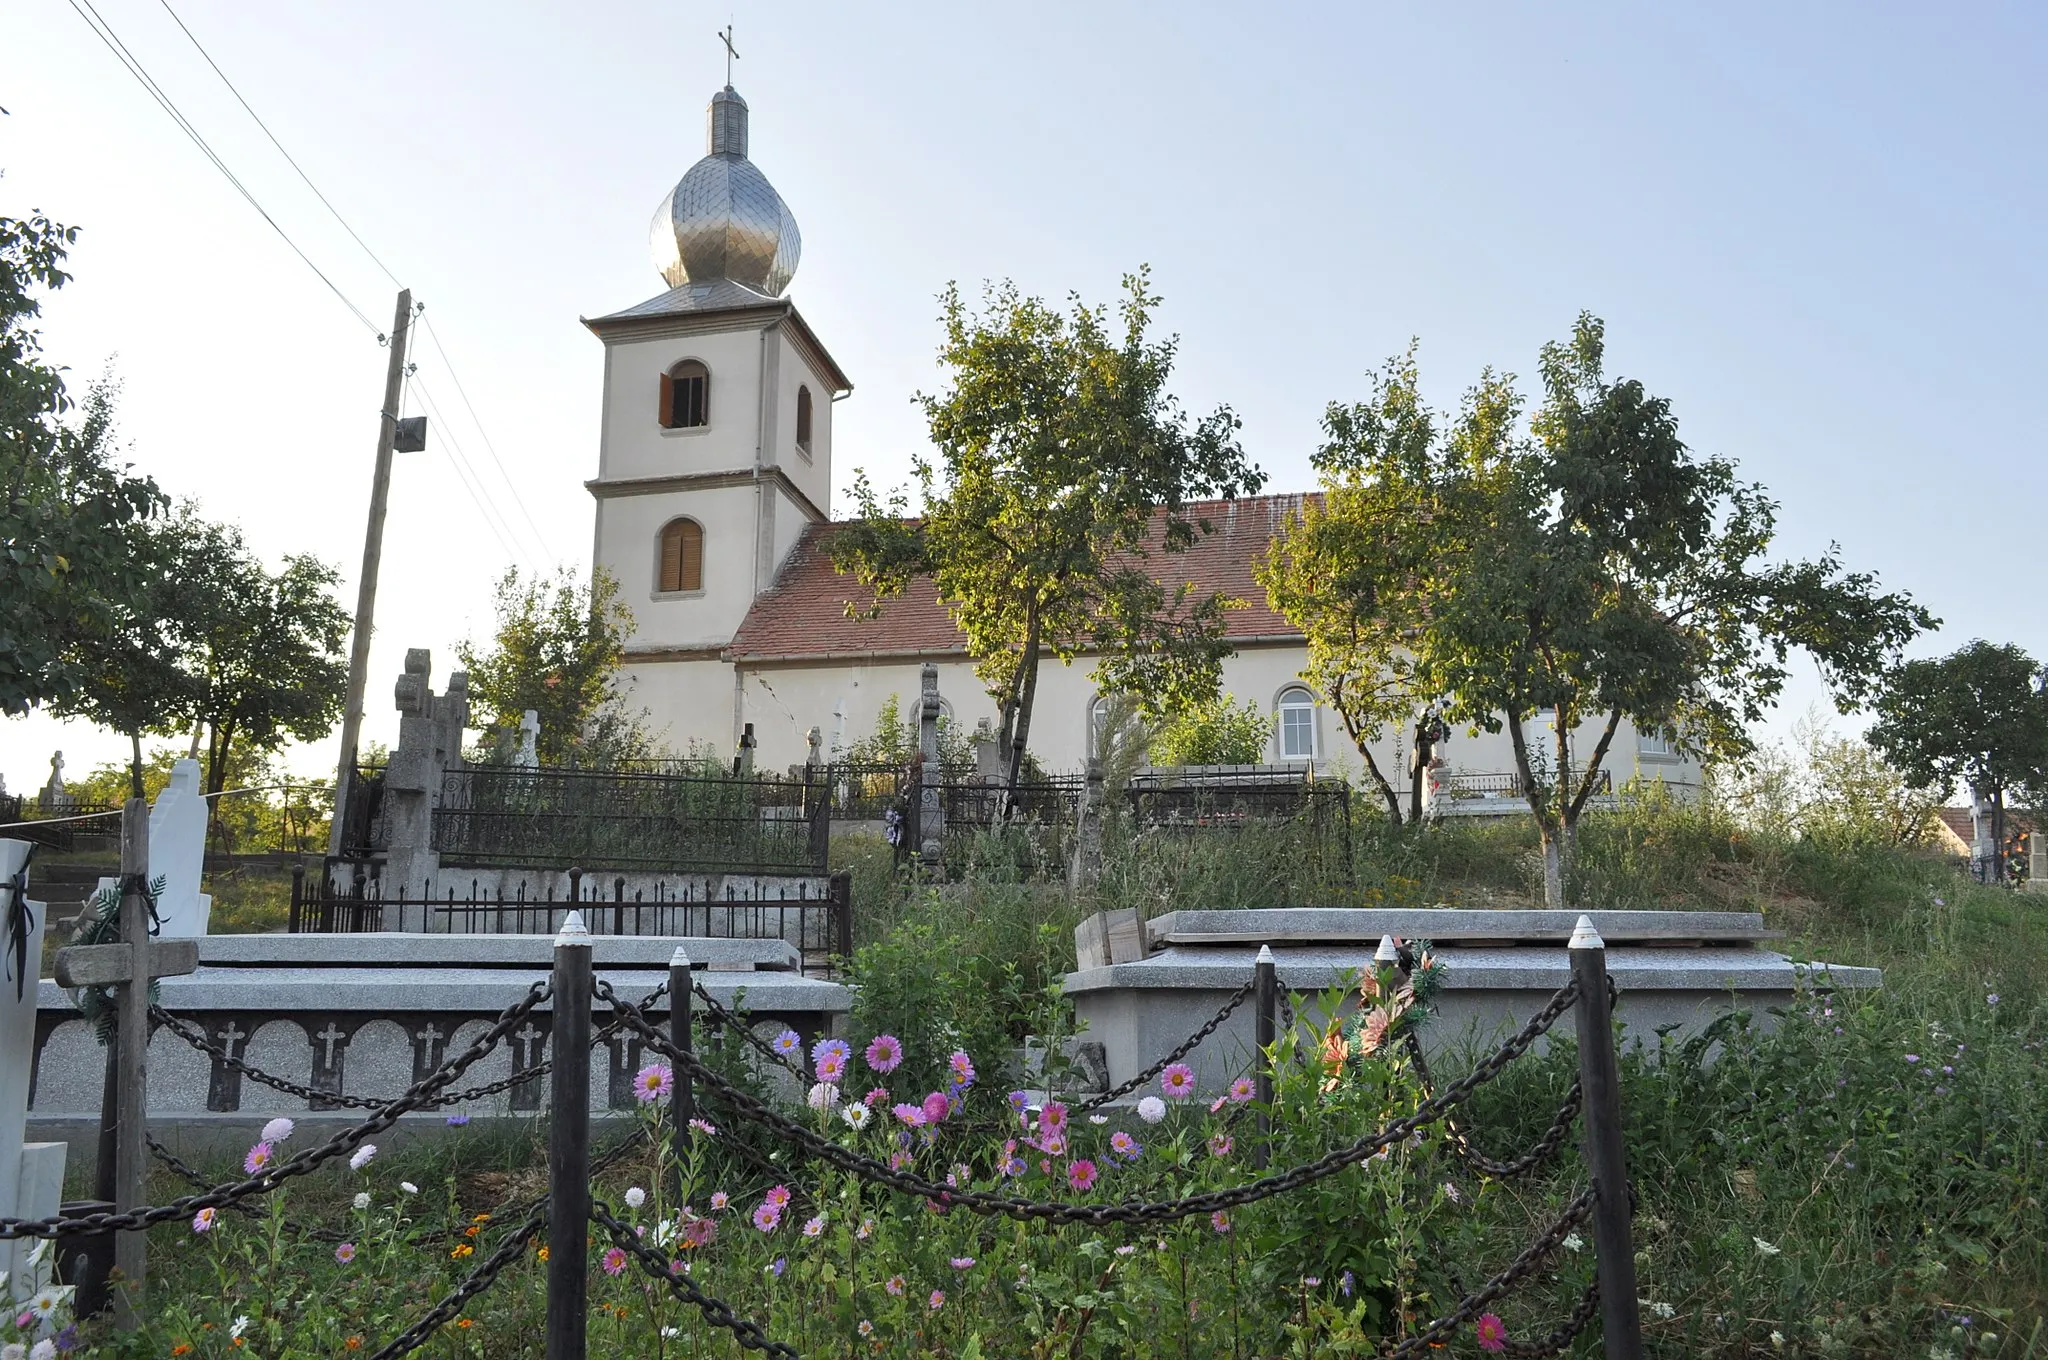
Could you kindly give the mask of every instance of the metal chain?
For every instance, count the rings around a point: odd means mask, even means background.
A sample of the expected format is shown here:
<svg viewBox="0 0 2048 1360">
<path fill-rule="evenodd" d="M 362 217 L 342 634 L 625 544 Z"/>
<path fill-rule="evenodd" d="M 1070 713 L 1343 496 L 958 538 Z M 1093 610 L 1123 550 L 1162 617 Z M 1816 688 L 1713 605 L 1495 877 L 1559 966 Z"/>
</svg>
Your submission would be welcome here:
<svg viewBox="0 0 2048 1360">
<path fill-rule="evenodd" d="M 647 1274 L 666 1284 L 679 1299 L 699 1309 L 710 1324 L 730 1332 L 738 1345 L 784 1360 L 801 1360 L 799 1353 L 787 1344 L 771 1340 L 757 1323 L 741 1317 L 725 1302 L 702 1292 L 686 1274 L 672 1270 L 668 1261 L 644 1242 L 600 1200 L 592 1199 L 591 1218 L 605 1228 L 616 1245 L 633 1255 Z"/>
<path fill-rule="evenodd" d="M 1229 998 L 1214 1016 L 1173 1050 L 1151 1066 L 1109 1091 L 1073 1106 L 1073 1113 L 1086 1113 L 1113 1102 L 1148 1084 L 1163 1073 L 1166 1068 L 1182 1060 L 1211 1035 L 1255 992 L 1256 984 L 1254 979 L 1245 983 Z"/>
<path fill-rule="evenodd" d="M 550 984 L 536 981 L 523 998 L 506 1009 L 490 1029 L 477 1037 L 462 1054 L 416 1084 L 361 1123 L 340 1131 L 326 1143 L 308 1150 L 249 1180 L 221 1186 L 162 1205 L 120 1212 L 99 1212 L 78 1216 L 33 1220 L 0 1216 L 0 1240 L 137 1230 L 270 1192 L 288 1179 L 308 1173 L 333 1158 L 356 1148 L 365 1138 L 393 1126 L 403 1114 L 431 1106 L 436 1097 L 463 1072 L 493 1050 L 549 996 Z"/>
<path fill-rule="evenodd" d="M 491 1287 L 504 1269 L 523 1254 L 525 1245 L 547 1221 L 547 1210 L 544 1204 L 531 1212 L 522 1224 L 444 1298 L 412 1325 L 373 1354 L 370 1360 L 394 1360 L 421 1347 L 446 1323 L 458 1316 L 468 1301 Z"/>
<path fill-rule="evenodd" d="M 1562 1104 L 1550 1124 L 1526 1153 L 1511 1160 L 1498 1161 L 1479 1151 L 1456 1121 L 1447 1116 L 1444 1124 L 1451 1146 L 1458 1156 L 1480 1173 L 1496 1179 L 1506 1179 L 1525 1174 L 1543 1164 L 1558 1150 L 1576 1119 L 1582 1104 L 1583 1094 L 1580 1080 L 1575 1076 Z M 1411 1029 L 1406 1037 L 1406 1047 L 1425 1095 L 1432 1093 L 1433 1082 L 1417 1033 Z"/>
<path fill-rule="evenodd" d="M 776 1052 L 771 1044 L 759 1038 L 741 1015 L 718 1002 L 702 985 L 693 980 L 693 990 L 696 996 L 705 1003 L 709 1017 L 715 1024 L 736 1031 L 744 1042 L 761 1054 L 765 1059 L 791 1073 L 801 1082 L 809 1082 L 811 1078 L 800 1063 L 792 1062 L 786 1055 Z"/>
<path fill-rule="evenodd" d="M 730 1085 L 691 1054 L 680 1051 L 600 980 L 595 991 L 651 1048 L 669 1057 L 682 1072 L 718 1091 L 735 1112 L 818 1159 L 884 1188 L 985 1214 L 1061 1223 L 1150 1223 L 1171 1221 L 1244 1205 L 1316 1183 L 1431 1124 L 1520 1056 L 1572 1005 L 1577 993 L 1576 983 L 1568 983 L 1513 1037 L 1445 1091 L 1424 1101 L 1417 1112 L 1355 1142 L 1295 1168 L 1234 1187 L 1160 1203 L 1085 1204 L 1035 1201 L 947 1186 L 887 1166 L 828 1141 Z"/>
<path fill-rule="evenodd" d="M 1567 1320 L 1540 1340 L 1532 1342 L 1503 1341 L 1504 1353 L 1530 1360 L 1537 1360 L 1562 1351 L 1582 1333 L 1599 1311 L 1600 1295 L 1597 1278 L 1586 1286 L 1577 1305 Z"/>
<path fill-rule="evenodd" d="M 1437 1346 L 1538 1270 L 1545 1259 L 1562 1245 L 1563 1239 L 1588 1217 L 1597 1199 L 1597 1186 L 1589 1186 L 1568 1205 L 1560 1217 L 1505 1268 L 1486 1282 L 1480 1289 L 1462 1299 L 1456 1308 L 1383 1354 L 1383 1360 L 1407 1360 Z M 1552 1350 L 1568 1343 L 1583 1327 L 1593 1308 L 1597 1308 L 1597 1295 L 1591 1295 L 1591 1306 L 1584 1298 L 1570 1321 L 1558 1331 L 1565 1333 Z M 1537 1349 L 1530 1354 L 1549 1354 L 1549 1350 Z"/>
</svg>

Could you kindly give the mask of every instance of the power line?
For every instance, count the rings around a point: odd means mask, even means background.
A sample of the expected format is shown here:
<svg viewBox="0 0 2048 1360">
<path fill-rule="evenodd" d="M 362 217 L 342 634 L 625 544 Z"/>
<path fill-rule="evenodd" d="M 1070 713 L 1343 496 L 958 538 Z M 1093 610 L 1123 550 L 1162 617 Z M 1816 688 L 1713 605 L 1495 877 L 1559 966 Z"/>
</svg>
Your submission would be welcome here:
<svg viewBox="0 0 2048 1360">
<path fill-rule="evenodd" d="M 297 244 L 227 165 L 134 56 L 89 0 L 66 0 L 89 27 L 229 182 L 299 258 L 366 328 L 383 339 L 383 334 L 376 325 Z"/>
<path fill-rule="evenodd" d="M 167 0 L 158 1 L 199 53 L 273 145 L 345 231 L 395 286 L 404 286 L 313 182 L 310 177 L 280 142 L 172 7 Z"/>
<path fill-rule="evenodd" d="M 418 393 L 422 402 L 442 431 L 441 438 L 449 450 L 451 467 L 509 561 L 524 561 L 528 567 L 537 569 L 536 565 L 523 549 L 513 546 L 516 538 L 491 496 L 489 490 L 475 472 L 459 443 L 448 430 L 448 423 L 424 383 L 415 378 L 410 384 Z"/>
<path fill-rule="evenodd" d="M 430 319 L 423 314 L 422 323 L 459 395 L 516 505 L 543 552 L 552 559 L 554 555 L 547 551 L 546 540 L 527 508 L 469 397 L 450 356 L 445 349 Z"/>
</svg>

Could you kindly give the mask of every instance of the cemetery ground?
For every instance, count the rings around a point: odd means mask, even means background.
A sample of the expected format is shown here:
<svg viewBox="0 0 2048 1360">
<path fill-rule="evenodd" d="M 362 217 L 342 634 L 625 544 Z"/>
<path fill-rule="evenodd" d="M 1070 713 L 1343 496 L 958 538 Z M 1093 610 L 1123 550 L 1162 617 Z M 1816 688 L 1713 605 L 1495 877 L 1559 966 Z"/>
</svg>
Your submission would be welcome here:
<svg viewBox="0 0 2048 1360">
<path fill-rule="evenodd" d="M 1884 967 L 1881 990 L 1803 999 L 1770 1032 L 1739 1017 L 1718 1027 L 1713 1062 L 1700 1042 L 1624 1058 L 1622 1093 L 1646 1344 L 1653 1355 L 2048 1356 L 2048 1104 L 2041 1087 L 2048 1022 L 2048 899 L 1978 886 L 1937 857 L 1853 834 L 1796 839 L 1701 808 L 1643 798 L 1584 825 L 1573 900 L 1605 907 L 1760 908 L 1791 956 Z M 1571 1148 L 1530 1180 L 1478 1177 L 1433 1136 L 1330 1182 L 1225 1214 L 1146 1228 L 1022 1225 L 865 1189 L 706 1107 L 719 1132 L 680 1139 L 698 1244 L 676 1238 L 674 1172 L 638 1146 L 596 1178 L 596 1197 L 691 1267 L 701 1287 L 804 1355 L 1370 1356 L 1469 1293 L 1557 1220 L 1585 1179 Z M 1103 906 L 1528 905 L 1540 881 L 1532 828 L 1517 822 L 1390 833 L 1357 823 L 1346 859 L 1312 856 L 1283 832 L 1204 838 L 1108 836 L 1100 889 L 1084 904 L 1031 875 L 1030 846 L 984 839 L 945 886 L 905 886 L 883 846 L 848 838 L 834 853 L 856 876 L 852 1096 L 877 1082 L 917 1100 L 958 1050 L 984 1070 L 942 1141 L 917 1153 L 919 1170 L 990 1184 L 1006 1168 L 1003 1066 L 1024 1034 L 1056 1032 L 1076 919 Z M 527 1129 L 465 1129 L 293 1182 L 258 1212 L 154 1229 L 148 1325 L 124 1342 L 90 1324 L 77 1340 L 86 1355 L 272 1356 L 373 1354 L 499 1246 L 545 1184 L 545 1124 Z M 1099 1127 L 1076 1118 L 1056 1183 L 1027 1146 L 1023 1192 L 1034 1199 L 1161 1199 L 1247 1179 L 1244 1123 L 1198 1102 L 1174 1102 L 1156 1125 L 1117 1110 Z M 592 1229 L 591 1347 L 616 1357 L 741 1353 L 729 1336 L 657 1289 Z M 1273 1166 L 1290 1166 L 1350 1140 L 1418 1099 L 1395 1066 L 1325 1089 L 1315 1062 L 1282 1066 Z M 422 1355 L 538 1356 L 545 1266 L 531 1241 L 513 1250 L 499 1282 L 429 1340 Z M 1506 1157 L 1538 1139 L 1577 1070 L 1568 1036 L 1546 1054 L 1512 1063 L 1462 1113 L 1487 1153 Z M 1508 1345 L 1540 1339 L 1571 1312 L 1592 1272 L 1590 1233 L 1574 1233 L 1530 1285 L 1494 1306 Z M 801 1117 L 880 1158 L 897 1146 L 885 1105 L 862 1130 L 830 1109 Z M 903 1069 L 871 1076 L 859 1055 L 882 1032 L 902 1038 Z M 275 929 L 254 893 L 245 913 L 215 880 L 216 916 Z M 1446 1353 L 1485 1354 L 1494 1333 L 1463 1327 Z M 160 1203 L 189 1187 L 163 1169 L 149 1198 Z M 238 1176 L 240 1160 L 195 1168 L 209 1184 Z M 779 1185 L 795 1198 L 767 1214 Z"/>
</svg>

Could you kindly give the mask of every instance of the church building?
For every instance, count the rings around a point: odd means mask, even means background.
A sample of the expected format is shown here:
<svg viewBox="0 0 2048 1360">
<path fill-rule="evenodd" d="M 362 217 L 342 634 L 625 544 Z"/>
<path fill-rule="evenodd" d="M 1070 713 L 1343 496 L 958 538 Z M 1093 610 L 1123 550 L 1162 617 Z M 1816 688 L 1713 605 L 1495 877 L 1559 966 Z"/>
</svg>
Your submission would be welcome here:
<svg viewBox="0 0 2048 1360">
<path fill-rule="evenodd" d="M 911 714 L 924 662 L 937 663 L 947 717 L 966 731 L 996 714 L 950 615 L 927 579 L 882 606 L 878 618 L 847 618 L 846 601 L 872 605 L 870 593 L 828 561 L 834 409 L 854 385 L 787 295 L 800 258 L 796 219 L 749 154 L 748 105 L 729 84 L 709 104 L 708 150 L 656 208 L 650 240 L 666 292 L 585 323 L 606 347 L 598 474 L 585 484 L 596 501 L 594 565 L 615 577 L 634 620 L 625 658 L 630 702 L 650 712 L 655 730 L 678 753 L 695 743 L 728 756 L 751 723 L 758 767 L 773 770 L 804 762 L 815 727 L 827 756 L 872 732 L 878 713 L 892 696 Z M 1233 654 L 1223 665 L 1224 690 L 1267 709 L 1274 721 L 1268 761 L 1360 775 L 1362 762 L 1341 724 L 1299 679 L 1305 641 L 1268 603 L 1251 575 L 1278 526 L 1299 513 L 1300 495 L 1271 495 L 1192 507 L 1214 529 L 1186 553 L 1154 557 L 1170 588 L 1185 580 L 1247 603 L 1226 614 Z M 1088 662 L 1042 668 L 1031 732 L 1032 753 L 1049 770 L 1077 770 L 1089 755 L 1105 699 L 1092 688 Z M 1698 765 L 1624 723 L 1607 761 L 1617 783 L 1637 774 L 1696 784 Z M 1446 751 L 1454 771 L 1490 777 L 1513 768 L 1507 737 L 1457 733 Z M 1374 755 L 1398 785 L 1406 761 L 1401 737 L 1390 735 Z M 1580 749 L 1591 751 L 1598 725 L 1588 725 Z"/>
</svg>

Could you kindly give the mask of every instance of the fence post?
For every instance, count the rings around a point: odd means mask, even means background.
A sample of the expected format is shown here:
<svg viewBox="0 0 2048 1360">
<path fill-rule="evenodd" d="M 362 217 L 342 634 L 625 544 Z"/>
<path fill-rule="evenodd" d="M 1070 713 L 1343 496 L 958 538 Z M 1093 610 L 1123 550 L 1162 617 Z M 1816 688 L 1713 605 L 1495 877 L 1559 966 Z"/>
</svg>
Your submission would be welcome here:
<svg viewBox="0 0 2048 1360">
<path fill-rule="evenodd" d="M 586 1353 L 587 1239 L 590 1208 L 589 1171 L 589 1084 L 592 1001 L 592 942 L 579 911 L 571 907 L 554 942 L 551 1040 L 553 1085 L 549 1142 L 549 1245 L 545 1331 L 545 1360 L 584 1360 Z"/>
<path fill-rule="evenodd" d="M 292 868 L 289 922 L 288 932 L 292 934 L 301 933 L 304 925 L 303 919 L 305 868 L 303 863 L 297 863 Z"/>
<path fill-rule="evenodd" d="M 673 954 L 669 968 L 670 1005 L 669 1010 L 670 1041 L 683 1054 L 692 1052 L 693 977 L 691 961 L 685 949 L 678 945 Z M 683 1194 L 683 1143 L 689 1124 L 695 1113 L 693 1083 L 685 1066 L 678 1061 L 673 1071 L 672 1112 L 672 1147 L 677 1166 L 677 1203 L 681 1205 Z"/>
<path fill-rule="evenodd" d="M 1273 1069 L 1270 1051 L 1277 1039 L 1277 973 L 1275 959 L 1269 944 L 1261 944 L 1255 963 L 1255 985 L 1256 1005 L 1255 1038 L 1258 1054 L 1255 1064 L 1255 1094 L 1259 1140 L 1257 1155 L 1258 1165 L 1265 1166 L 1269 1155 L 1268 1142 L 1271 1130 L 1270 1109 L 1273 1097 Z"/>
<path fill-rule="evenodd" d="M 125 983 L 118 989 L 119 1097 L 115 1155 L 115 1204 L 118 1211 L 131 1211 L 145 1206 L 148 1163 L 146 1144 L 147 1102 L 145 1080 L 148 1038 L 149 946 L 153 909 L 147 894 L 149 864 L 148 803 L 136 796 L 125 801 L 121 825 L 121 896 L 119 908 L 120 943 L 130 953 Z M 115 1236 L 114 1265 L 123 1277 L 122 1288 L 115 1296 L 115 1326 L 124 1333 L 139 1330 L 145 1317 L 146 1233 L 126 1232 Z"/>
<path fill-rule="evenodd" d="M 567 870 L 568 884 L 568 910 L 578 912 L 580 920 L 581 886 L 583 870 L 579 867 L 572 867 Z M 566 930 L 566 916 L 564 928 Z"/>
<path fill-rule="evenodd" d="M 1631 1228 L 1631 1207 L 1621 1126 L 1619 1086 L 1604 943 L 1589 916 L 1581 914 L 1568 944 L 1572 971 L 1579 990 L 1576 1011 L 1584 1117 L 1583 1155 L 1599 1195 L 1592 1210 L 1605 1355 L 1611 1360 L 1640 1360 L 1643 1353 Z"/>
</svg>

